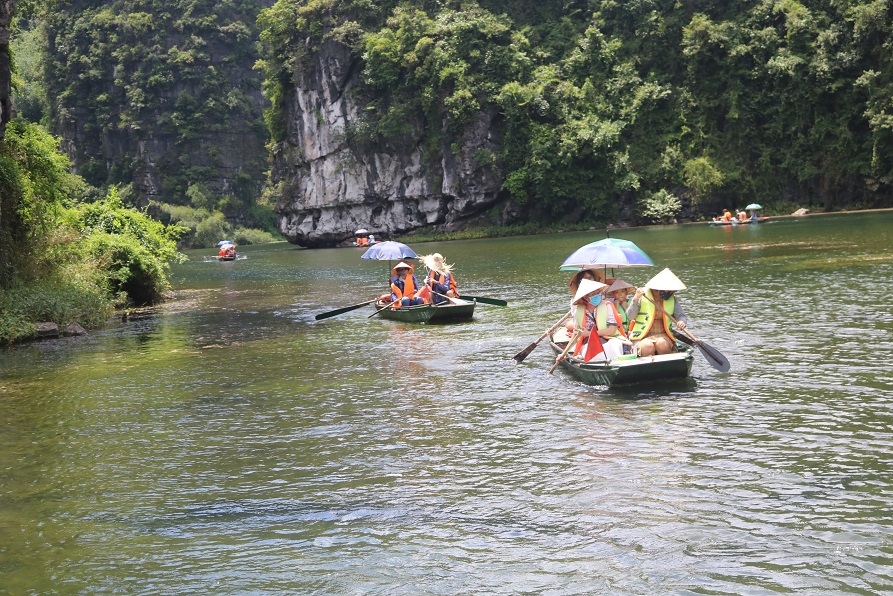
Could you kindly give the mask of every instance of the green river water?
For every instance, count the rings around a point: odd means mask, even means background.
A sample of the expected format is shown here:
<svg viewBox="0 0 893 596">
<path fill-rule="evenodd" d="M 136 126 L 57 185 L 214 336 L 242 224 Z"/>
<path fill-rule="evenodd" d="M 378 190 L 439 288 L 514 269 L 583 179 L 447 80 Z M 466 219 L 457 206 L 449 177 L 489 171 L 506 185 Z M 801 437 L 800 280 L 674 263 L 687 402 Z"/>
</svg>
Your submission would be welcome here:
<svg viewBox="0 0 893 596">
<path fill-rule="evenodd" d="M 698 353 L 689 382 L 615 390 L 582 385 L 561 369 L 549 376 L 552 352 L 542 344 L 519 366 L 510 358 L 565 313 L 570 295 L 558 266 L 575 248 L 604 237 L 604 231 L 410 245 L 421 254 L 438 251 L 455 267 L 461 292 L 509 300 L 508 308 L 479 305 L 472 323 L 413 326 L 369 317 L 371 306 L 318 322 L 314 314 L 367 300 L 384 291 L 388 263 L 359 260 L 362 249 L 303 250 L 284 244 L 244 247 L 241 261 L 222 263 L 207 259 L 214 251 L 196 251 L 173 272 L 175 298 L 148 315 L 79 337 L 19 345 L 0 350 L 0 593 L 7 594 L 792 594 L 877 594 L 893 590 L 893 309 L 893 212 L 791 218 L 729 229 L 697 225 L 611 231 L 648 251 L 658 267 L 619 272 L 638 285 L 668 266 L 690 287 L 681 296 L 694 334 L 730 359 L 732 371 L 718 374 Z"/>
</svg>

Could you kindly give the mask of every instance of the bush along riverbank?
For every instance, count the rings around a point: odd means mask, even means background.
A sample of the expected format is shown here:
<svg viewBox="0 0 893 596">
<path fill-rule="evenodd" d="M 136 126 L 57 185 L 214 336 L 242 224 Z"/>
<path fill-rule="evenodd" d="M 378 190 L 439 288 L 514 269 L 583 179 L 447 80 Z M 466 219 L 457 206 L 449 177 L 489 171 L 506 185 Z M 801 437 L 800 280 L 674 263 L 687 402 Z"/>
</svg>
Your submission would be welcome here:
<svg viewBox="0 0 893 596">
<path fill-rule="evenodd" d="M 100 200 L 87 199 L 94 191 L 79 177 L 69 172 L 69 159 L 57 150 L 59 142 L 37 124 L 14 121 L 7 127 L 5 138 L 0 143 L 0 320 L 0 343 L 6 344 L 39 337 L 41 333 L 52 333 L 52 323 L 63 333 L 99 327 L 119 308 L 159 303 L 170 286 L 168 278 L 170 263 L 185 261 L 185 256 L 178 252 L 176 243 L 183 227 L 159 223 L 142 211 L 125 206 L 114 187 Z"/>
</svg>

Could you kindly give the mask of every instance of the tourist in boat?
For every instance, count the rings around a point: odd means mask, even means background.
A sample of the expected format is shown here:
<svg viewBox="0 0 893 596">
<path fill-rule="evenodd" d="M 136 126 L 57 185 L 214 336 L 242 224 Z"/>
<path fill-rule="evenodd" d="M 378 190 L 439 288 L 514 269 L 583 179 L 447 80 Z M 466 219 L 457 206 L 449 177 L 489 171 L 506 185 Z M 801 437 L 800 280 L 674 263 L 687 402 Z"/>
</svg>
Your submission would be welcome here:
<svg viewBox="0 0 893 596">
<path fill-rule="evenodd" d="M 606 285 L 609 285 L 616 280 L 613 278 L 607 278 L 604 269 L 583 269 L 572 276 L 569 281 L 568 286 L 572 294 L 576 293 L 580 282 L 584 279 L 590 279 Z"/>
<path fill-rule="evenodd" d="M 668 267 L 656 275 L 644 287 L 637 290 L 627 311 L 627 315 L 632 322 L 627 336 L 636 344 L 638 356 L 651 356 L 676 352 L 676 340 L 671 328 L 672 321 L 667 314 L 676 319 L 678 329 L 685 329 L 688 321 L 681 303 L 675 294 L 687 288 Z"/>
<path fill-rule="evenodd" d="M 401 260 L 391 271 L 391 297 L 392 303 L 398 306 L 411 306 L 424 304 L 425 300 L 417 295 L 418 291 L 421 289 L 414 274 L 414 266 Z"/>
<path fill-rule="evenodd" d="M 740 209 L 737 214 L 737 217 L 738 221 L 743 222 L 747 220 L 747 215 L 744 209 Z"/>
<path fill-rule="evenodd" d="M 628 319 L 626 311 L 629 306 L 628 297 L 630 290 L 635 290 L 634 286 L 621 279 L 616 279 L 606 291 L 605 293 L 608 300 L 615 308 L 618 316 L 621 322 L 621 329 L 625 331 L 628 327 Z"/>
<path fill-rule="evenodd" d="M 453 265 L 445 263 L 443 256 L 437 252 L 420 258 L 428 270 L 427 277 L 425 283 L 430 289 L 432 303 L 436 305 L 447 303 L 451 303 L 450 298 L 459 298 L 455 277 L 452 272 Z"/>
<path fill-rule="evenodd" d="M 356 246 L 363 247 L 363 246 L 367 246 L 369 245 L 369 241 L 368 237 L 364 236 L 358 236 L 356 239 Z"/>
<path fill-rule="evenodd" d="M 225 244 L 220 247 L 218 254 L 218 258 L 225 259 L 234 259 L 236 255 L 235 250 L 235 246 L 232 244 Z"/>
<path fill-rule="evenodd" d="M 573 350 L 574 357 L 582 355 L 583 361 L 588 362 L 603 352 L 601 341 L 594 341 L 599 336 L 593 333 L 596 329 L 596 309 L 602 298 L 602 294 L 608 286 L 583 275 L 579 283 L 571 304 L 572 313 L 571 320 L 568 326 L 568 331 L 579 330 L 579 338 Z"/>
<path fill-rule="evenodd" d="M 752 221 L 758 221 L 759 218 L 756 212 L 752 209 L 750 212 L 750 217 L 748 218 Z"/>
</svg>

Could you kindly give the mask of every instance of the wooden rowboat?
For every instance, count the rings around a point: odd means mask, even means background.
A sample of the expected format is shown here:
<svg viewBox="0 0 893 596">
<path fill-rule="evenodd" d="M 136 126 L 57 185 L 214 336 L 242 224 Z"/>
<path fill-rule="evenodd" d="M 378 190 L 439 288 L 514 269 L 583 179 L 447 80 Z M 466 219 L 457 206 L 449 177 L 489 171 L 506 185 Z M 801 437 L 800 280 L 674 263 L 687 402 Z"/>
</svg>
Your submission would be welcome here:
<svg viewBox="0 0 893 596">
<path fill-rule="evenodd" d="M 709 224 L 711 226 L 728 226 L 743 225 L 759 223 L 767 221 L 770 218 L 766 217 L 762 217 L 756 220 L 748 219 L 741 221 L 737 220 L 727 221 L 710 221 Z"/>
<path fill-rule="evenodd" d="M 427 304 L 393 309 L 387 307 L 386 303 L 376 302 L 374 306 L 378 310 L 385 308 L 377 316 L 387 319 L 408 323 L 448 323 L 472 320 L 476 301 L 467 301 L 455 298 L 455 303 L 451 303 L 440 305 Z"/>
<path fill-rule="evenodd" d="M 470 321 L 473 317 L 476 301 L 469 301 L 456 298 L 452 302 L 438 305 L 431 305 L 435 313 L 429 321 L 433 323 L 444 323 L 453 322 Z"/>
<path fill-rule="evenodd" d="M 595 362 L 585 363 L 580 359 L 569 356 L 562 361 L 562 365 L 574 376 L 584 383 L 590 385 L 614 386 L 630 384 L 684 379 L 690 376 L 693 359 L 692 347 L 677 341 L 677 353 L 647 357 L 639 357 L 632 355 L 627 355 L 609 362 Z M 556 344 L 554 335 L 550 343 L 555 353 L 560 354 L 566 346 L 566 340 Z M 557 335 L 564 332 L 560 329 Z"/>
</svg>

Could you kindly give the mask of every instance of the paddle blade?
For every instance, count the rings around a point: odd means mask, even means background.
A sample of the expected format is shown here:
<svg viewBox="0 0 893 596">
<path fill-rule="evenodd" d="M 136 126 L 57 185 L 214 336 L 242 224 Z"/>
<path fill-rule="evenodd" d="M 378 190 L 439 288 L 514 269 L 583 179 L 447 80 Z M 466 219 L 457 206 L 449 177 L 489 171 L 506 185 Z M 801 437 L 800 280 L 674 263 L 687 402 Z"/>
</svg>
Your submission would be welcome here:
<svg viewBox="0 0 893 596">
<path fill-rule="evenodd" d="M 700 341 L 696 341 L 695 345 L 710 365 L 720 372 L 728 372 L 730 369 L 730 363 L 720 352 L 711 346 Z"/>
<path fill-rule="evenodd" d="M 512 357 L 517 363 L 521 363 L 537 346 L 539 343 L 539 341 L 535 341 Z"/>
<path fill-rule="evenodd" d="M 478 302 L 483 304 L 487 304 L 499 306 L 506 306 L 508 305 L 507 301 L 499 299 L 489 298 L 487 297 L 469 296 L 464 295 L 460 297 L 465 300 L 474 300 Z"/>
</svg>

